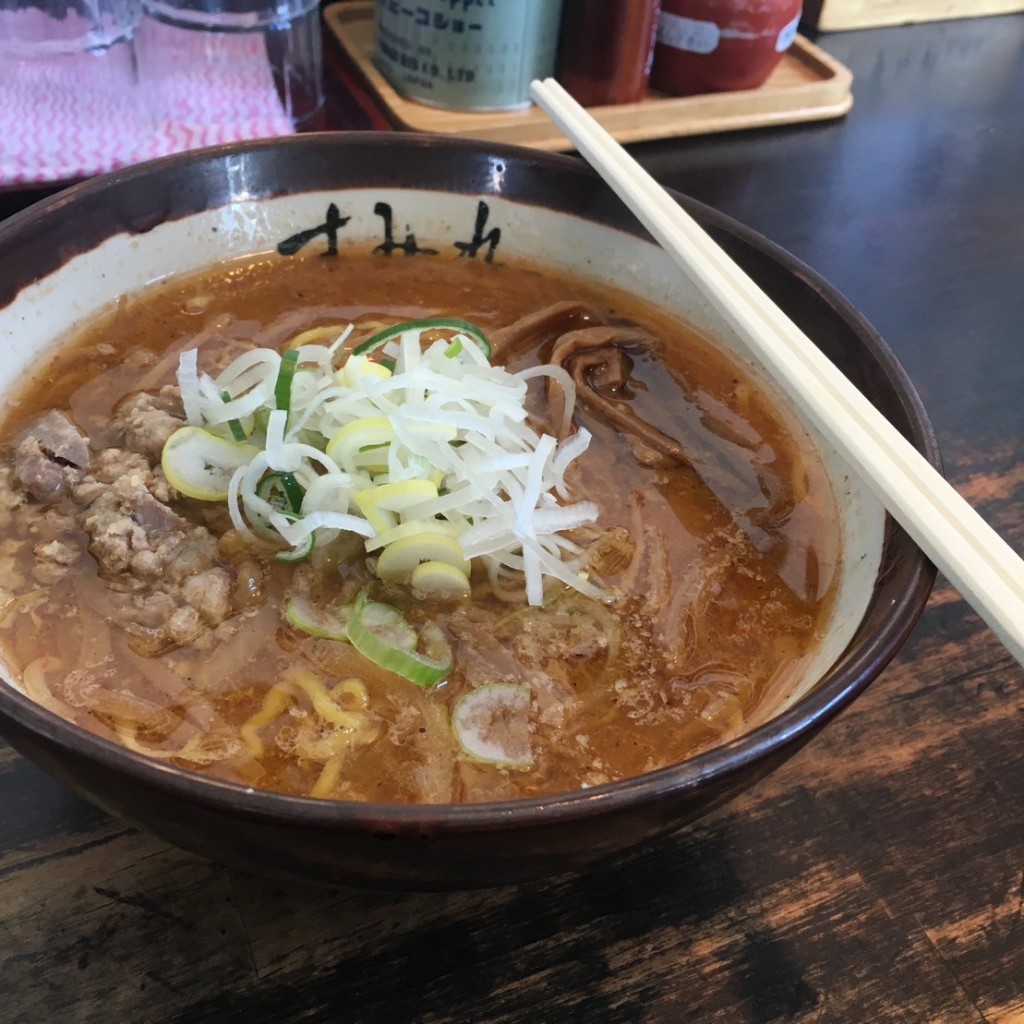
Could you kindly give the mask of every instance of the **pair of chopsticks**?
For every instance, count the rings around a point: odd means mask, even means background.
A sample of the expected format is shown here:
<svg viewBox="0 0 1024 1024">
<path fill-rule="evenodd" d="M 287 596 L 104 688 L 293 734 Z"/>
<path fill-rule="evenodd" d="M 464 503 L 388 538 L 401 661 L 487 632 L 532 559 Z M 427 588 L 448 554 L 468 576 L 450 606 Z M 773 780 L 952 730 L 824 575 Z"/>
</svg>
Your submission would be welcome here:
<svg viewBox="0 0 1024 1024">
<path fill-rule="evenodd" d="M 806 417 L 843 456 L 893 516 L 977 612 L 1018 662 L 1024 664 L 1024 564 L 1018 556 L 786 315 L 706 233 L 554 79 L 533 82 L 530 95 L 680 267 L 699 286 Z"/>
</svg>

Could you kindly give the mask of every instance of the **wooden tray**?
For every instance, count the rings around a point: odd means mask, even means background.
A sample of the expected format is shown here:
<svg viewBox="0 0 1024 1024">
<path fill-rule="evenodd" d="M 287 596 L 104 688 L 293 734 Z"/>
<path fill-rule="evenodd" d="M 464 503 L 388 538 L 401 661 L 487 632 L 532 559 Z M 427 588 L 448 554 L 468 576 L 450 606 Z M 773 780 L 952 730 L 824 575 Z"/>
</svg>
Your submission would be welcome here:
<svg viewBox="0 0 1024 1024">
<path fill-rule="evenodd" d="M 759 89 L 673 98 L 656 93 L 640 103 L 591 108 L 591 112 L 617 140 L 627 142 L 729 131 L 766 126 L 837 118 L 852 107 L 852 72 L 799 34 L 767 82 Z M 544 150 L 569 150 L 571 145 L 537 108 L 507 113 L 460 112 L 435 108 L 403 98 L 372 63 L 373 39 L 373 3 L 346 1 L 327 6 L 323 12 L 326 24 L 392 123 L 399 129 L 444 134 L 520 144 Z"/>
</svg>

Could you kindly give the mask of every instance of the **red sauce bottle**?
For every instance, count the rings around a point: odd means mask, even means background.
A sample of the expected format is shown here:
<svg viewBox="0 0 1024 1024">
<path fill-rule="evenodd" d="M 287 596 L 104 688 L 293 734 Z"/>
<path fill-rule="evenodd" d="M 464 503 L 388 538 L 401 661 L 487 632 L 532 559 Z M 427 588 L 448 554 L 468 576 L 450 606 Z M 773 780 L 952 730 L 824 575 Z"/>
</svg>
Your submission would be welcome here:
<svg viewBox="0 0 1024 1024">
<path fill-rule="evenodd" d="M 636 102 L 645 97 L 650 76 L 655 32 L 657 28 L 659 5 L 658 0 L 564 0 L 555 78 L 584 106 L 609 105 Z"/>
<path fill-rule="evenodd" d="M 765 81 L 795 37 L 802 8 L 802 0 L 662 0 L 651 82 L 657 90 L 676 95 L 685 95 L 756 88 Z"/>
</svg>

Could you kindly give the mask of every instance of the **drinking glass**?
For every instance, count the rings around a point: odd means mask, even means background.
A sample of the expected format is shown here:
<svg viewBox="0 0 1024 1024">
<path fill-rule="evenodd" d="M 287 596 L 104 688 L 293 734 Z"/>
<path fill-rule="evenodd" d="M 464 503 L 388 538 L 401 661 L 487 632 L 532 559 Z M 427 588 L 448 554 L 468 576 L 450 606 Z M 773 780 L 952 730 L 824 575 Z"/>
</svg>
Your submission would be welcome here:
<svg viewBox="0 0 1024 1024">
<path fill-rule="evenodd" d="M 111 169 L 133 159 L 137 140 L 149 131 L 149 113 L 139 91 L 134 33 L 141 15 L 140 0 L 0 0 L 0 184 L 71 179 Z"/>
<path fill-rule="evenodd" d="M 141 81 L 156 122 L 206 130 L 205 142 L 287 133 L 309 122 L 323 102 L 320 11 L 316 0 L 142 0 L 143 14 L 137 37 Z"/>
<path fill-rule="evenodd" d="M 0 0 L 0 55 L 5 65 L 30 59 L 43 59 L 87 53 L 101 54 L 123 42 L 130 42 L 141 13 L 140 0 Z"/>
</svg>

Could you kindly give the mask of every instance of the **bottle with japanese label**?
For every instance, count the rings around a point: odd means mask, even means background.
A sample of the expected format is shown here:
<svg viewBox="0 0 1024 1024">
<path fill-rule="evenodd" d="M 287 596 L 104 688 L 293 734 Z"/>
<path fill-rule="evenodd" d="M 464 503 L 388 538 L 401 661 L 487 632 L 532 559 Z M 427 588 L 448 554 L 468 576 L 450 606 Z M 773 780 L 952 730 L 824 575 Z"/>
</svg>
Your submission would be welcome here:
<svg viewBox="0 0 1024 1024">
<path fill-rule="evenodd" d="M 553 75 L 562 0 L 375 0 L 375 23 L 374 62 L 395 89 L 408 98 L 436 106 L 460 110 L 513 110 L 528 107 L 530 80 Z"/>
<path fill-rule="evenodd" d="M 796 36 L 802 8 L 802 0 L 662 0 L 652 71 L 652 85 L 660 91 L 676 95 L 686 95 L 757 88 L 766 80 Z"/>
<path fill-rule="evenodd" d="M 650 75 L 655 33 L 658 21 L 659 0 L 564 0 L 556 74 L 558 81 L 584 106 L 596 106 L 637 102 L 646 96 Z"/>
</svg>

